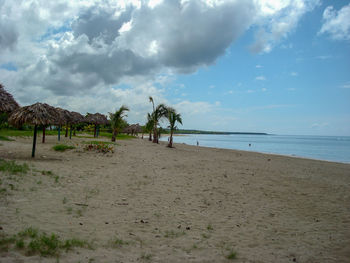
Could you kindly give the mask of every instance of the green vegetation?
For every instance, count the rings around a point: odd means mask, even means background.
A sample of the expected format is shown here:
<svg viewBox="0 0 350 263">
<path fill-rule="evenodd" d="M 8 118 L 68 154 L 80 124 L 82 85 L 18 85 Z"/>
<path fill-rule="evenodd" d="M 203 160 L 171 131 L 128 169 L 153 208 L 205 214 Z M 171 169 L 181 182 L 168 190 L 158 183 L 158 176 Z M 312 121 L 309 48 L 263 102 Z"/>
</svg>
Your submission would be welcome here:
<svg viewBox="0 0 350 263">
<path fill-rule="evenodd" d="M 107 144 L 104 142 L 98 142 L 97 144 L 93 144 L 91 143 L 85 146 L 84 149 L 84 150 L 89 151 L 96 151 L 102 153 L 107 153 L 109 152 L 114 153 L 114 146 Z"/>
<path fill-rule="evenodd" d="M 54 146 L 53 145 L 53 149 L 56 151 L 64 152 L 65 150 L 70 149 L 75 149 L 75 147 L 70 145 L 58 144 Z"/>
<path fill-rule="evenodd" d="M 11 249 L 18 249 L 23 250 L 25 254 L 29 256 L 37 254 L 44 257 L 49 256 L 54 256 L 59 257 L 62 250 L 66 251 L 66 252 L 76 247 L 87 248 L 91 249 L 91 245 L 87 242 L 82 240 L 73 238 L 74 239 L 61 240 L 58 235 L 53 233 L 49 235 L 36 229 L 32 227 L 26 229 L 13 236 L 9 237 L 3 234 L 0 238 L 0 251 L 8 251 Z"/>
<path fill-rule="evenodd" d="M 225 135 L 263 135 L 268 135 L 267 133 L 263 133 L 245 132 L 228 132 L 210 131 L 197 130 L 183 129 L 179 129 L 174 131 L 175 134 L 206 134 Z M 170 133 L 170 129 L 166 129 L 166 133 Z"/>
<path fill-rule="evenodd" d="M 173 147 L 173 134 L 174 132 L 177 128 L 176 124 L 177 122 L 181 124 L 182 126 L 182 119 L 180 114 L 176 112 L 176 110 L 172 108 L 168 107 L 167 110 L 167 116 L 169 123 L 168 129 L 169 127 L 170 131 L 170 135 L 168 147 L 171 148 Z"/>
<path fill-rule="evenodd" d="M 0 135 L 0 141 L 13 141 L 13 140 L 7 137 L 8 136 Z"/>
<path fill-rule="evenodd" d="M 227 259 L 232 260 L 237 258 L 237 253 L 232 250 L 230 252 L 226 257 Z"/>
<path fill-rule="evenodd" d="M 112 131 L 112 135 L 111 139 L 113 143 L 114 142 L 116 141 L 116 138 L 120 131 L 124 126 L 125 128 L 127 124 L 126 122 L 123 118 L 127 116 L 126 113 L 130 109 L 126 106 L 122 105 L 115 113 L 109 113 L 111 122 Z"/>
<path fill-rule="evenodd" d="M 151 260 L 152 256 L 152 254 L 142 253 L 140 258 L 143 260 L 147 260 L 147 261 Z"/>
<path fill-rule="evenodd" d="M 114 142 L 110 142 L 100 141 L 83 141 L 84 144 L 92 144 L 97 145 L 101 144 L 106 145 L 118 145 Z"/>
<path fill-rule="evenodd" d="M 33 135 L 33 130 L 31 129 L 24 130 L 12 129 L 1 129 L 0 132 L 0 136 L 11 137 L 32 137 Z M 57 135 L 57 131 L 55 130 L 49 131 L 51 130 L 46 130 L 46 135 Z M 37 130 L 38 134 L 42 132 L 41 128 Z"/>
<path fill-rule="evenodd" d="M 125 245 L 129 245 L 129 242 L 118 238 L 116 238 L 112 240 L 111 243 L 112 247 L 119 248 Z"/>
<path fill-rule="evenodd" d="M 207 230 L 212 231 L 213 229 L 212 225 L 210 224 L 208 224 L 207 229 Z"/>
<path fill-rule="evenodd" d="M 26 174 L 29 170 L 29 168 L 27 164 L 16 164 L 15 161 L 8 161 L 0 159 L 0 171 L 7 172 L 10 174 Z"/>
</svg>

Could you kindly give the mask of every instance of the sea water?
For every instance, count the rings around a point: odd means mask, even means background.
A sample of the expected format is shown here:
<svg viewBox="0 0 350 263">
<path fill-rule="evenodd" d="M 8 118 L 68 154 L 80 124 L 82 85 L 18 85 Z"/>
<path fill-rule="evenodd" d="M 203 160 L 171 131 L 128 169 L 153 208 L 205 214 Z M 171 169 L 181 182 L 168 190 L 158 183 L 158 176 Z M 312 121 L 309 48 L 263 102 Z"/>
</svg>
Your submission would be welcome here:
<svg viewBox="0 0 350 263">
<path fill-rule="evenodd" d="M 184 143 L 190 145 L 197 145 L 198 141 L 199 146 L 252 151 L 266 153 L 271 153 L 292 156 L 303 157 L 322 160 L 350 163 L 350 136 L 308 136 L 274 135 L 238 135 L 234 134 L 228 135 L 217 135 L 195 134 L 188 135 L 174 136 L 174 143 Z M 165 142 L 168 137 L 165 136 L 160 139 Z"/>
</svg>

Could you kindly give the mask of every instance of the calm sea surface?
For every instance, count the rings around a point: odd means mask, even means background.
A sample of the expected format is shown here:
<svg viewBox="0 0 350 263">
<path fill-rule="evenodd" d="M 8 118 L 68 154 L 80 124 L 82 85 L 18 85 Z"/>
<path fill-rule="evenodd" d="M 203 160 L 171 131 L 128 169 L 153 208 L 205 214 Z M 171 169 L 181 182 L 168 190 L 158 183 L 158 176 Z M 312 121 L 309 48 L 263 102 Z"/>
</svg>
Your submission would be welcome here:
<svg viewBox="0 0 350 263">
<path fill-rule="evenodd" d="M 200 146 L 212 147 L 230 149 L 244 150 L 267 153 L 272 153 L 293 156 L 303 157 L 322 160 L 350 163 L 350 136 L 293 136 L 271 135 L 194 135 L 174 136 L 174 143 L 184 143 L 190 145 L 196 145 L 198 140 Z M 168 137 L 163 136 L 160 140 L 166 141 Z"/>
</svg>

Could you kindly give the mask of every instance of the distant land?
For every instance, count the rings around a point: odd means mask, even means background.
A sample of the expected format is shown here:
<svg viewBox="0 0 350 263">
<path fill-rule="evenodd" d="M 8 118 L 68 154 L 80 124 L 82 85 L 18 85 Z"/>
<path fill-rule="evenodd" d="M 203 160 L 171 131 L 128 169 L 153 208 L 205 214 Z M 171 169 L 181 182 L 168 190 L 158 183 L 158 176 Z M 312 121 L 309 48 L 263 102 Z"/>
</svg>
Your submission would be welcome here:
<svg viewBox="0 0 350 263">
<path fill-rule="evenodd" d="M 197 130 L 185 129 L 178 129 L 173 132 L 176 134 L 204 134 L 223 135 L 269 135 L 268 133 L 264 133 L 248 132 L 228 132 L 210 131 Z M 169 131 L 168 129 L 167 131 Z"/>
</svg>

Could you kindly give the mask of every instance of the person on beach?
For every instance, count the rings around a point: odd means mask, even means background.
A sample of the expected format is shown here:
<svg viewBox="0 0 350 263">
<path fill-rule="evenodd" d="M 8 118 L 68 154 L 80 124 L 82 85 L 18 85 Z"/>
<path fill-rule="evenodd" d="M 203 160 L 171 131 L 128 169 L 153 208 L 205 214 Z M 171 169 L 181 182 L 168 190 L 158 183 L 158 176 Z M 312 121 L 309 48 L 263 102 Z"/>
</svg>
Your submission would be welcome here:
<svg viewBox="0 0 350 263">
<path fill-rule="evenodd" d="M 199 143 L 197 139 L 197 146 L 199 146 Z"/>
</svg>

